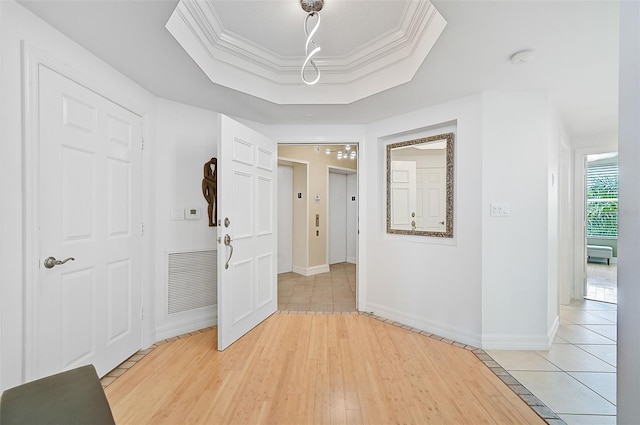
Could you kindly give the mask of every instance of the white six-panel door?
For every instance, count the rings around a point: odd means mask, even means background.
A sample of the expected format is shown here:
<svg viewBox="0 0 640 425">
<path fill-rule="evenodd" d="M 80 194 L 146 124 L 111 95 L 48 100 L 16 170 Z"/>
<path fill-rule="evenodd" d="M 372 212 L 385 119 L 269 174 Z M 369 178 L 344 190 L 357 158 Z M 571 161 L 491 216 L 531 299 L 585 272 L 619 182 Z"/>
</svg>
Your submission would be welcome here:
<svg viewBox="0 0 640 425">
<path fill-rule="evenodd" d="M 393 229 L 411 230 L 415 228 L 416 202 L 416 163 L 413 161 L 391 161 L 390 189 L 392 206 L 391 211 L 391 225 Z"/>
<path fill-rule="evenodd" d="M 141 340 L 141 204 L 141 118 L 92 91 L 41 65 L 39 71 L 39 148 L 38 217 L 39 273 L 33 296 L 31 350 L 26 357 L 35 364 L 27 365 L 32 379 L 90 363 L 94 364 L 100 376 L 105 374 L 140 348 Z M 48 269 L 44 264 L 47 257 L 54 257 L 58 260 L 74 259 Z"/>
<path fill-rule="evenodd" d="M 445 222 L 446 218 L 446 169 L 443 167 L 435 167 L 433 168 L 418 168 L 416 172 L 416 221 L 418 230 L 442 232 L 446 230 Z"/>
<path fill-rule="evenodd" d="M 218 153 L 218 217 L 220 221 L 218 228 L 220 243 L 218 253 L 218 348 L 222 351 L 277 310 L 277 225 L 276 216 L 277 194 L 277 143 L 223 115 L 220 119 L 220 135 Z"/>
</svg>

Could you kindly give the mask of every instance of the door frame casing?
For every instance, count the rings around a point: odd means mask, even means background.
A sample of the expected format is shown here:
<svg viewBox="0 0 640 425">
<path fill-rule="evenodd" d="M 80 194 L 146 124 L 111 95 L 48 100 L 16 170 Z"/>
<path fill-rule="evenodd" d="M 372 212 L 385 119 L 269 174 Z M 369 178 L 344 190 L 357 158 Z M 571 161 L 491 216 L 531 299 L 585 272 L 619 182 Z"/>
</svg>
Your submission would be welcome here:
<svg viewBox="0 0 640 425">
<path fill-rule="evenodd" d="M 571 299 L 575 299 L 579 300 L 583 299 L 587 281 L 586 268 L 586 188 L 585 180 L 586 178 L 586 156 L 588 155 L 618 151 L 618 146 L 613 144 L 591 147 L 574 149 L 574 203 L 573 207 L 574 213 L 574 238 L 573 242 L 574 252 L 574 277 L 570 294 Z"/>
<path fill-rule="evenodd" d="M 366 145 L 363 138 L 353 137 L 280 137 L 275 136 L 274 139 L 278 145 L 344 145 L 349 144 L 356 147 L 357 151 L 357 166 L 356 173 L 357 177 L 356 181 L 358 201 L 357 219 L 358 227 L 358 231 L 356 241 L 356 310 L 361 311 L 366 311 L 366 266 L 365 262 L 366 254 L 366 247 L 364 244 L 366 223 L 363 208 L 366 203 L 366 191 L 362 190 L 364 182 L 362 178 L 366 169 L 363 159 L 365 157 Z M 328 180 L 328 169 L 326 179 Z M 328 259 L 328 251 L 326 254 Z"/>
<path fill-rule="evenodd" d="M 280 213 L 281 209 L 281 199 L 280 197 L 282 189 L 280 185 L 285 181 L 281 177 L 280 170 L 281 172 L 281 167 L 291 170 L 291 187 L 287 187 L 289 197 L 287 202 L 287 206 L 291 205 L 291 222 L 286 223 L 291 227 L 289 230 L 291 240 L 286 242 L 291 242 L 287 254 L 291 254 L 287 259 L 291 264 L 291 270 L 286 270 L 289 272 L 293 270 L 293 172 L 293 166 L 281 164 L 280 163 L 279 157 L 277 162 L 278 178 L 279 176 L 277 189 L 278 211 L 277 217 L 278 223 L 278 232 L 277 239 L 279 248 L 280 247 L 282 227 L 279 221 L 282 216 Z M 280 274 L 280 252 L 278 252 L 278 260 L 277 264 L 278 268 L 277 273 Z"/>
<path fill-rule="evenodd" d="M 279 156 L 278 157 L 278 161 L 284 161 L 299 164 L 306 166 L 307 172 L 307 176 L 305 177 L 306 183 L 304 194 L 309 194 L 309 162 L 297 159 Z M 309 244 L 307 238 L 307 243 L 305 243 L 305 250 L 304 254 L 306 261 L 304 268 L 308 268 L 309 250 Z M 305 234 L 308 239 L 309 230 L 309 221 L 305 219 Z M 292 271 L 296 272 L 296 267 L 301 267 L 300 265 L 296 266 L 292 259 Z M 305 195 L 305 202 L 307 202 L 307 209 L 308 207 L 308 197 L 309 196 Z M 276 141 L 277 145 L 281 144 Z M 295 175 L 295 169 L 294 171 L 294 177 Z"/>
<path fill-rule="evenodd" d="M 36 289 L 39 283 L 39 202 L 38 198 L 40 173 L 39 139 L 39 67 L 45 67 L 142 118 L 142 138 L 148 134 L 148 123 L 146 115 L 140 112 L 144 108 L 142 104 L 133 105 L 132 99 L 122 99 L 122 95 L 117 93 L 112 89 L 107 89 L 101 84 L 93 79 L 89 78 L 50 54 L 22 40 L 21 44 L 22 58 L 22 75 L 23 161 L 22 165 L 23 185 L 23 234 L 24 238 L 23 255 L 23 326 L 22 381 L 26 382 L 35 379 L 35 364 L 34 347 L 35 327 L 34 314 Z M 146 261 L 146 249 L 144 238 L 141 245 L 141 281 L 138 289 L 141 293 L 141 309 L 151 310 L 148 304 L 152 297 L 145 296 L 149 290 L 144 265 Z M 141 177 L 142 181 L 141 214 L 143 222 L 148 219 L 145 203 L 144 177 L 147 167 L 145 155 L 141 155 Z M 153 337 L 149 327 L 143 321 L 141 334 L 140 347 L 150 344 Z"/>
</svg>

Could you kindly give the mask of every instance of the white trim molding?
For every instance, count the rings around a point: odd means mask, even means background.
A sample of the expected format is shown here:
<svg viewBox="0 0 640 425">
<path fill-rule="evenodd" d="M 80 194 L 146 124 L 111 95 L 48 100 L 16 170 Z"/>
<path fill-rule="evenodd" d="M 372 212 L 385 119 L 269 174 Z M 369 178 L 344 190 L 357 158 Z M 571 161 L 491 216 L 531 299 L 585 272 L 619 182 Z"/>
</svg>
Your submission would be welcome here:
<svg viewBox="0 0 640 425">
<path fill-rule="evenodd" d="M 216 325 L 217 325 L 217 305 L 204 307 L 196 310 L 191 310 L 187 312 L 172 314 L 172 321 L 156 328 L 156 341 L 170 338 L 187 333 L 192 332 Z"/>
<path fill-rule="evenodd" d="M 247 39 L 225 27 L 213 1 L 181 0 L 166 24 L 167 29 L 210 79 L 214 82 L 278 104 L 348 104 L 410 81 L 424 61 L 446 26 L 446 21 L 429 0 L 405 1 L 402 16 L 394 28 L 380 28 L 383 33 L 343 55 L 331 55 L 327 51 L 316 62 L 323 72 L 320 82 L 311 88 L 300 79 L 300 67 L 304 61 L 303 50 L 297 56 L 278 53 L 263 45 Z"/>
<path fill-rule="evenodd" d="M 366 311 L 372 313 L 377 316 L 389 319 L 405 325 L 413 327 L 457 342 L 476 347 L 481 347 L 481 339 L 480 335 L 461 329 L 451 326 L 442 322 L 438 322 L 390 308 L 379 304 L 372 303 L 368 303 Z"/>
<path fill-rule="evenodd" d="M 318 274 L 330 272 L 330 268 L 329 264 L 324 264 L 322 265 L 307 267 L 293 266 L 293 272 L 305 276 L 312 276 Z"/>
</svg>

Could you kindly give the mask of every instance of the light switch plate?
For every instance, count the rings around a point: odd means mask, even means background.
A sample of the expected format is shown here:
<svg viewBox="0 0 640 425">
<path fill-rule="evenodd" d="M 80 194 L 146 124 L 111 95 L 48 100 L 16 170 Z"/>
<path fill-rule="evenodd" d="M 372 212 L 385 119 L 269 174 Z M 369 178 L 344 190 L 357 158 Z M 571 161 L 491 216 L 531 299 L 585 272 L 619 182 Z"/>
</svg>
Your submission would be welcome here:
<svg viewBox="0 0 640 425">
<path fill-rule="evenodd" d="M 490 206 L 490 215 L 496 217 L 506 217 L 510 215 L 510 205 L 507 203 L 491 203 Z"/>
<path fill-rule="evenodd" d="M 184 210 L 181 208 L 172 208 L 170 211 L 170 220 L 175 221 L 180 220 L 184 220 Z"/>
</svg>

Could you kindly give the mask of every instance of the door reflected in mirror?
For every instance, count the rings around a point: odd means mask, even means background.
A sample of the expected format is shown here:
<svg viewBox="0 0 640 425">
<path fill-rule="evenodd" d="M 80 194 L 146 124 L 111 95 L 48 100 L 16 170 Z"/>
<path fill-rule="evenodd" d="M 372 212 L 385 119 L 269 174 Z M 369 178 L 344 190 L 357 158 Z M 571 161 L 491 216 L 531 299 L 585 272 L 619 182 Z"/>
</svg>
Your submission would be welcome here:
<svg viewBox="0 0 640 425">
<path fill-rule="evenodd" d="M 387 144 L 387 233 L 452 238 L 453 232 L 453 132 L 434 136 L 396 143 Z"/>
</svg>

